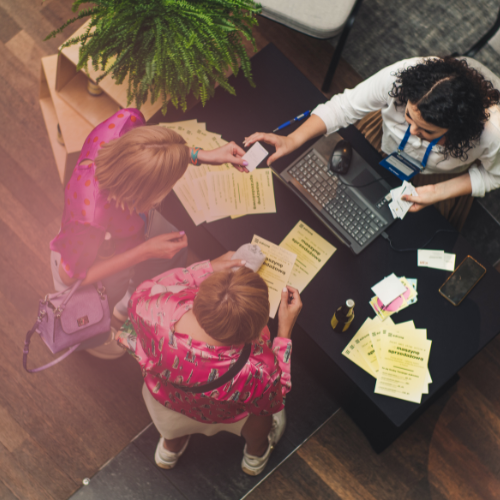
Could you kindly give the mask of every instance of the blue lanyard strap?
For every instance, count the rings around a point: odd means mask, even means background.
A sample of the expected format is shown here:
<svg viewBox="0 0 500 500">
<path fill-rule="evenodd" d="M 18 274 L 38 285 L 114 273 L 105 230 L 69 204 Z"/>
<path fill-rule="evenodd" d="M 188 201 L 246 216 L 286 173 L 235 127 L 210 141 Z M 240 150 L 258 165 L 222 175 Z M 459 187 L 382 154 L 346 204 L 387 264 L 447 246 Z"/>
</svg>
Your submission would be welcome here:
<svg viewBox="0 0 500 500">
<path fill-rule="evenodd" d="M 442 136 L 437 138 L 430 142 L 428 147 L 427 148 L 421 163 L 421 164 L 424 170 L 425 169 L 430 153 L 432 150 L 433 146 L 437 144 L 442 137 L 444 137 L 444 135 Z M 403 151 L 405 147 L 410 136 L 410 128 L 411 126 L 409 125 L 406 132 L 404 137 L 400 144 L 398 149 L 399 151 Z"/>
</svg>

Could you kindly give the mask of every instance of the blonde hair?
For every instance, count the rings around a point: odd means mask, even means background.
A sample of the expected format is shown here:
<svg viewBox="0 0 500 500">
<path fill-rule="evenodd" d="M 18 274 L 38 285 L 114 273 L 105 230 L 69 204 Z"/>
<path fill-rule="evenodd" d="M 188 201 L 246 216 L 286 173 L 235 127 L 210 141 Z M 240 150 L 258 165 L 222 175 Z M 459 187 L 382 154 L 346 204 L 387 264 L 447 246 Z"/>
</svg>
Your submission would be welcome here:
<svg viewBox="0 0 500 500">
<path fill-rule="evenodd" d="M 209 336 L 226 345 L 241 344 L 257 340 L 268 321 L 269 313 L 268 289 L 266 284 L 260 276 L 247 268 L 241 268 L 236 271 L 218 272 L 203 281 L 193 304 L 193 312 L 199 324 Z"/>
<path fill-rule="evenodd" d="M 109 190 L 109 200 L 115 200 L 117 205 L 123 209 L 127 208 L 134 209 L 138 212 L 146 212 L 162 200 L 186 171 L 189 160 L 189 150 L 184 139 L 174 131 L 160 126 L 145 126 L 132 129 L 119 138 L 103 145 L 99 152 L 95 161 L 96 167 L 96 177 L 100 190 Z"/>
</svg>

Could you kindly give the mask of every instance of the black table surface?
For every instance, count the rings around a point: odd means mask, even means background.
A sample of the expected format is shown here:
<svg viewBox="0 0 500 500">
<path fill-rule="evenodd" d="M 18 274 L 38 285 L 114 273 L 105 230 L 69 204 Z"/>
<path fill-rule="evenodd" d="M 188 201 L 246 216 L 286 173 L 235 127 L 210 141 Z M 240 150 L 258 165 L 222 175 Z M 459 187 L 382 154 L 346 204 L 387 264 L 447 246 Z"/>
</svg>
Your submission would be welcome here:
<svg viewBox="0 0 500 500">
<path fill-rule="evenodd" d="M 390 274 L 418 279 L 418 302 L 391 317 L 397 323 L 413 319 L 417 328 L 426 328 L 428 337 L 432 341 L 429 368 L 433 382 L 429 387 L 429 395 L 422 396 L 422 405 L 441 388 L 500 331 L 500 312 L 498 308 L 497 292 L 500 288 L 500 274 L 488 265 L 476 249 L 457 233 L 439 233 L 428 247 L 456 253 L 457 265 L 468 254 L 487 266 L 487 273 L 459 307 L 454 307 L 438 293 L 438 289 L 449 275 L 446 271 L 417 267 L 417 252 L 398 253 L 392 250 L 386 240 L 380 237 L 357 257 L 342 244 L 278 177 L 273 176 L 277 214 L 254 215 L 232 220 L 228 218 L 204 225 L 208 231 L 225 249 L 233 250 L 250 241 L 255 234 L 279 244 L 300 219 L 337 248 L 335 253 L 302 293 L 303 307 L 298 323 L 317 344 L 386 416 L 396 426 L 401 426 L 419 409 L 419 405 L 373 393 L 376 380 L 340 353 L 366 318 L 375 316 L 368 302 L 372 296 L 371 286 Z M 325 100 L 324 96 L 273 46 L 269 45 L 251 59 L 256 88 L 251 87 L 241 74 L 229 80 L 238 92 L 235 97 L 220 89 L 205 107 L 197 106 L 183 117 L 187 120 L 195 118 L 207 124 L 207 130 L 221 134 L 223 138 L 242 144 L 243 138 L 256 131 L 270 131 L 280 124 Z M 387 232 L 396 248 L 417 248 L 429 239 L 437 229 L 452 229 L 435 208 L 430 207 L 393 224 Z M 331 330 L 330 321 L 335 309 L 349 298 L 356 300 L 355 318 L 348 332 L 338 335 Z M 378 154 L 353 127 L 340 131 L 365 159 L 377 168 Z M 310 143 L 272 165 L 279 173 L 308 147 Z M 183 210 L 176 197 L 169 197 L 169 214 Z M 397 178 L 387 178 L 391 184 L 398 185 Z M 290 126 L 285 132 L 289 133 L 294 129 Z"/>
</svg>

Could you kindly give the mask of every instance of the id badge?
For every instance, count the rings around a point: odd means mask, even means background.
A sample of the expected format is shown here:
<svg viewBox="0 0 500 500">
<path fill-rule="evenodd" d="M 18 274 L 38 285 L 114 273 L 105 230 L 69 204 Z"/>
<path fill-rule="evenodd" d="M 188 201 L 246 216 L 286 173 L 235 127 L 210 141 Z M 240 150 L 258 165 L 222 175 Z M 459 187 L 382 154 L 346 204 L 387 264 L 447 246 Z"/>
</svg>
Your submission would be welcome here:
<svg viewBox="0 0 500 500">
<path fill-rule="evenodd" d="M 379 164 L 402 180 L 404 181 L 408 181 L 423 170 L 421 164 L 403 151 L 398 151 L 389 155 L 380 162 Z"/>
</svg>

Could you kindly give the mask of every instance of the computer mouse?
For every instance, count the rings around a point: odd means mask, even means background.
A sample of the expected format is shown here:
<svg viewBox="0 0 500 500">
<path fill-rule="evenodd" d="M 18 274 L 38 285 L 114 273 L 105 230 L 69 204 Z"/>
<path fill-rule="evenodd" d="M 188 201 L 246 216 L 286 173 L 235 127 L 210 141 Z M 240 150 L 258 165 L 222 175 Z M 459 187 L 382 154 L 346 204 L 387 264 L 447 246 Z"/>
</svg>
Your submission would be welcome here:
<svg viewBox="0 0 500 500">
<path fill-rule="evenodd" d="M 336 145 L 334 149 L 329 163 L 331 171 L 338 174 L 344 175 L 347 173 L 351 163 L 352 155 L 352 147 L 348 141 L 344 140 L 340 140 Z"/>
</svg>

